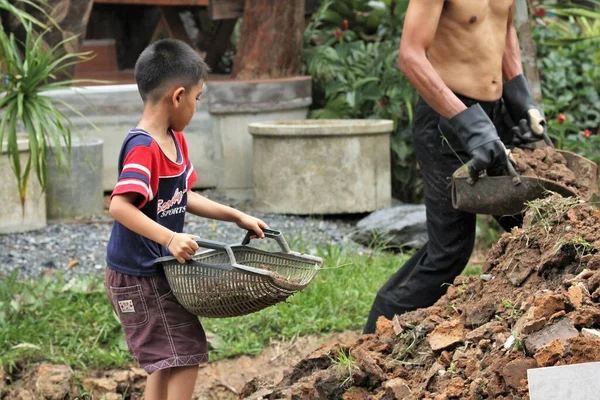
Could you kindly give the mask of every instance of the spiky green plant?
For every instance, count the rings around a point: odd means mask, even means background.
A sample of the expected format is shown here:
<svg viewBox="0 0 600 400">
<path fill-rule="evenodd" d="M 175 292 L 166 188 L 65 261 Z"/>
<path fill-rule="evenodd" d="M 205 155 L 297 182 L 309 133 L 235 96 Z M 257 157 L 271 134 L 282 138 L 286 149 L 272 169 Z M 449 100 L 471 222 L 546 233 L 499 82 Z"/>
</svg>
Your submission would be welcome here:
<svg viewBox="0 0 600 400">
<path fill-rule="evenodd" d="M 17 180 L 20 199 L 23 206 L 26 198 L 26 189 L 32 168 L 42 189 L 46 188 L 46 152 L 48 147 L 52 145 L 59 170 L 68 170 L 67 156 L 70 154 L 72 133 L 77 130 L 66 115 L 56 106 L 60 104 L 80 115 L 73 107 L 61 100 L 50 97 L 47 91 L 69 87 L 82 80 L 73 79 L 57 80 L 57 76 L 63 75 L 70 66 L 90 58 L 90 53 L 65 53 L 61 50 L 64 44 L 76 39 L 75 35 L 66 39 L 50 48 L 42 41 L 48 29 L 38 34 L 30 22 L 25 22 L 26 38 L 20 47 L 13 34 L 8 35 L 0 29 L 0 69 L 2 76 L 0 83 L 0 110 L 2 117 L 0 124 L 0 154 L 6 142 L 6 150 L 12 169 Z M 28 140 L 29 157 L 26 164 L 22 165 L 19 152 L 18 140 L 21 132 Z"/>
</svg>

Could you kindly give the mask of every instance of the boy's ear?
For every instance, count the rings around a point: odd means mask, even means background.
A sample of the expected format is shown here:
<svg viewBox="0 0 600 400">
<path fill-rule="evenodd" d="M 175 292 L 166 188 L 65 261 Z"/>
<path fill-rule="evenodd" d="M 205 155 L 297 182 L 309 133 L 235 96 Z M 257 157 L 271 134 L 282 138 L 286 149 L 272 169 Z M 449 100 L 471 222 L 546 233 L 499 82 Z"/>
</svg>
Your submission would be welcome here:
<svg viewBox="0 0 600 400">
<path fill-rule="evenodd" d="M 173 92 L 172 97 L 172 101 L 174 105 L 178 105 L 182 98 L 185 92 L 185 88 L 183 87 L 177 87 Z"/>
</svg>

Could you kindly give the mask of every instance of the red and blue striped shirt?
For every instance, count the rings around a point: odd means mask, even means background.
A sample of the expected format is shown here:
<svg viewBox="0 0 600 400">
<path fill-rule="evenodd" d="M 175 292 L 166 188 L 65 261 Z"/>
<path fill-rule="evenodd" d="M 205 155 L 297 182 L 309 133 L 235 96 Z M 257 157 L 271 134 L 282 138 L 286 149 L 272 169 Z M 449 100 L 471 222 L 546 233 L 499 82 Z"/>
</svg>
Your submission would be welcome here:
<svg viewBox="0 0 600 400">
<path fill-rule="evenodd" d="M 173 161 L 167 157 L 157 141 L 145 131 L 137 128 L 130 130 L 124 141 L 120 152 L 118 168 L 119 176 L 111 196 L 128 193 L 138 193 L 136 206 L 151 219 L 175 232 L 182 232 L 187 205 L 187 193 L 198 177 L 189 159 L 187 146 L 183 133 L 168 131 L 174 141 L 177 152 L 177 160 Z M 115 220 L 107 248 L 107 264 L 110 268 L 125 274 L 141 276 L 151 276 L 161 273 L 161 267 L 154 262 L 157 258 L 170 255 L 169 251 L 163 246 L 144 237 L 130 230 Z"/>
</svg>

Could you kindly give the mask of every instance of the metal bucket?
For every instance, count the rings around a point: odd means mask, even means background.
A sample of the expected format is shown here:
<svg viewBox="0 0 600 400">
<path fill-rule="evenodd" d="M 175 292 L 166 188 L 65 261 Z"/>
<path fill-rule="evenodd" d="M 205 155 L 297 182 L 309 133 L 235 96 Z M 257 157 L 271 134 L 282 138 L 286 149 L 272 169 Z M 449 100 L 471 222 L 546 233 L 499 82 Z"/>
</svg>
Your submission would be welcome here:
<svg viewBox="0 0 600 400">
<path fill-rule="evenodd" d="M 550 192 L 555 192 L 565 197 L 573 197 L 577 196 L 573 190 L 564 185 L 544 178 L 520 177 L 521 183 L 516 186 L 511 176 L 486 176 L 479 179 L 473 184 L 469 183 L 468 165 L 464 165 L 453 173 L 451 193 L 453 208 L 476 214 L 484 214 L 498 216 L 521 214 L 528 202 L 545 196 Z M 568 151 L 557 151 L 566 159 L 568 168 L 574 172 L 576 176 L 584 176 L 592 181 L 592 187 L 585 193 L 579 195 L 580 200 L 589 201 L 592 197 L 595 191 L 597 172 L 598 166 L 590 160 Z"/>
</svg>

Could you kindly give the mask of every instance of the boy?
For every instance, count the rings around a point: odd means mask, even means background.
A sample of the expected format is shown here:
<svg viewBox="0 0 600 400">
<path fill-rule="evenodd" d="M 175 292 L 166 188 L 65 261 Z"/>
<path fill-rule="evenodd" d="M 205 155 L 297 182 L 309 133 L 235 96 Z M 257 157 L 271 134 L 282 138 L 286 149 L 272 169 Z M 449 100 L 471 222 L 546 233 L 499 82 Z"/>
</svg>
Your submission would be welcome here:
<svg viewBox="0 0 600 400">
<path fill-rule="evenodd" d="M 190 259 L 199 248 L 193 235 L 182 233 L 186 211 L 199 216 L 236 223 L 240 228 L 254 231 L 257 237 L 264 238 L 262 228 L 269 228 L 264 222 L 234 209 L 211 201 L 189 190 L 198 176 L 188 158 L 188 150 L 182 130 L 192 119 L 209 68 L 197 53 L 185 43 L 177 40 L 165 39 L 153 43 L 142 52 L 135 66 L 135 77 L 144 105 L 142 117 L 136 127 L 129 132 L 123 143 L 119 159 L 119 178 L 111 196 L 109 212 L 115 219 L 107 251 L 106 288 L 112 306 L 119 317 L 132 356 L 149 373 L 145 393 L 145 400 L 191 399 L 199 365 L 208 361 L 206 337 L 198 318 L 184 309 L 176 300 L 169 287 L 161 267 L 154 262 L 156 258 L 172 254 L 181 264 Z"/>
</svg>

